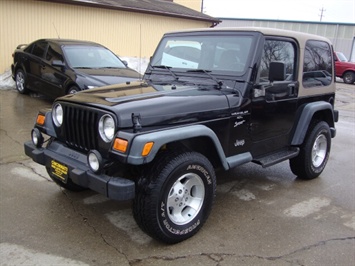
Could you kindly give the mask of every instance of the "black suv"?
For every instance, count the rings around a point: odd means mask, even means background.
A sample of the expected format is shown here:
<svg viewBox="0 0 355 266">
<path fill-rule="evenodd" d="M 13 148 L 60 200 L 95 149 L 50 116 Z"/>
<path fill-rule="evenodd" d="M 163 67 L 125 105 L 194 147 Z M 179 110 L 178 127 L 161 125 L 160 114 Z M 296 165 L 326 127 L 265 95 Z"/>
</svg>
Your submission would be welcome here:
<svg viewBox="0 0 355 266">
<path fill-rule="evenodd" d="M 51 98 L 55 98 L 63 95 L 75 93 L 79 91 L 107 85 L 129 82 L 140 79 L 140 74 L 136 71 L 127 67 L 127 63 L 119 59 L 115 54 L 105 47 L 97 43 L 85 41 L 60 39 L 40 39 L 28 45 L 19 45 L 13 54 L 12 77 L 15 81 L 18 92 L 24 94 L 30 91 L 35 91 L 43 94 Z"/>
<path fill-rule="evenodd" d="M 25 142 L 25 152 L 36 162 L 45 166 L 50 176 L 58 185 L 69 190 L 91 189 L 115 200 L 133 200 L 133 215 L 140 228 L 154 238 L 167 243 L 176 243 L 192 236 L 201 228 L 209 215 L 214 201 L 216 185 L 215 168 L 227 170 L 251 162 L 267 167 L 289 159 L 292 173 L 303 179 L 313 179 L 321 174 L 329 158 L 331 140 L 336 134 L 335 123 L 338 119 L 338 113 L 334 108 L 335 92 L 333 52 L 331 43 L 325 38 L 296 32 L 258 28 L 223 28 L 185 31 L 165 34 L 152 57 L 142 82 L 99 88 L 59 98 L 54 102 L 52 110 L 39 112 L 32 134 L 32 141 Z M 319 73 L 328 73 L 332 78 L 319 77 Z"/>
</svg>

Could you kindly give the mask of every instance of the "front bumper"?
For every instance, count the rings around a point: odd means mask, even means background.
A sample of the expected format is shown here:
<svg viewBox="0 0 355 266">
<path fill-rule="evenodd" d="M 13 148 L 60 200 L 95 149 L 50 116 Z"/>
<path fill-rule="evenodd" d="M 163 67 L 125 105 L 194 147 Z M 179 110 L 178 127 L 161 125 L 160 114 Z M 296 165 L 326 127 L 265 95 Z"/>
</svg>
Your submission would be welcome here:
<svg viewBox="0 0 355 266">
<path fill-rule="evenodd" d="M 68 177 L 76 184 L 83 187 L 88 188 L 114 200 L 129 200 L 134 198 L 135 194 L 135 184 L 133 181 L 120 177 L 110 176 L 103 174 L 94 174 L 89 168 L 86 161 L 87 161 L 86 155 L 83 154 L 68 148 L 57 142 L 52 142 L 48 148 L 37 148 L 30 140 L 24 144 L 25 154 L 30 157 L 36 162 L 49 168 L 51 165 L 52 159 L 66 165 L 68 168 Z"/>
</svg>

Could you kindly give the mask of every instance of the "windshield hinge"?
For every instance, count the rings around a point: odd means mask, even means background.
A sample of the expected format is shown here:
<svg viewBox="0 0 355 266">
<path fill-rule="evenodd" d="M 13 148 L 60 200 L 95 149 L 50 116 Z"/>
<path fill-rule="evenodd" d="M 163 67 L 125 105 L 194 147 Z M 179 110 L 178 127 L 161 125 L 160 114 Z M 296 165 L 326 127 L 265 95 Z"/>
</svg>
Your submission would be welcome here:
<svg viewBox="0 0 355 266">
<path fill-rule="evenodd" d="M 131 118 L 132 116 L 133 129 L 134 133 L 138 132 L 140 131 L 142 127 L 140 121 L 141 117 L 140 114 L 136 114 L 132 113 Z"/>
</svg>

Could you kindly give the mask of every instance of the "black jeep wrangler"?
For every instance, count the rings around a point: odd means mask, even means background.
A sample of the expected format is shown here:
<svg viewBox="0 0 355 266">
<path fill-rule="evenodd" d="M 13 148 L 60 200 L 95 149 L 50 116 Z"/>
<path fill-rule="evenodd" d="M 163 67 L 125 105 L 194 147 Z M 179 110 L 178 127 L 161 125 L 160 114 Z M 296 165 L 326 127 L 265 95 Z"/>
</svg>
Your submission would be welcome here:
<svg viewBox="0 0 355 266">
<path fill-rule="evenodd" d="M 335 92 L 335 76 L 332 44 L 326 39 L 318 36 L 282 30 L 258 28 L 217 28 L 168 33 L 164 35 L 153 56 L 141 82 L 108 86 L 58 98 L 54 103 L 51 110 L 39 112 L 32 134 L 32 141 L 25 142 L 25 153 L 36 162 L 45 166 L 52 180 L 63 188 L 74 191 L 88 188 L 115 200 L 133 200 L 133 215 L 140 228 L 154 238 L 167 243 L 177 243 L 194 235 L 203 225 L 209 215 L 214 201 L 216 185 L 215 168 L 228 169 L 251 162 L 267 167 L 289 159 L 292 173 L 303 179 L 313 179 L 321 174 L 329 158 L 331 140 L 336 134 L 335 123 L 338 119 L 338 112 L 334 110 Z"/>
</svg>

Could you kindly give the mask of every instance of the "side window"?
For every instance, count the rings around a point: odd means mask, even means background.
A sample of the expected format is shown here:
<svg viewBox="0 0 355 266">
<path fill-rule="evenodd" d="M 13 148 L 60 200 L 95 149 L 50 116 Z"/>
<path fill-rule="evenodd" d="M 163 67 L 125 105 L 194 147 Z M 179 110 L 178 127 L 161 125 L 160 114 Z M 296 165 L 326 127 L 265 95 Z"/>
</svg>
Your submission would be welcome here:
<svg viewBox="0 0 355 266">
<path fill-rule="evenodd" d="M 47 46 L 47 43 L 45 42 L 39 42 L 35 43 L 33 48 L 32 50 L 32 54 L 39 57 L 43 57 Z"/>
<path fill-rule="evenodd" d="M 305 88 L 327 86 L 332 82 L 332 66 L 331 47 L 327 42 L 311 40 L 306 43 L 304 59 L 303 72 L 303 85 Z"/>
<path fill-rule="evenodd" d="M 23 50 L 26 52 L 31 54 L 32 52 L 32 51 L 34 44 L 32 44 L 28 46 Z"/>
<path fill-rule="evenodd" d="M 260 69 L 259 74 L 260 78 L 260 82 L 269 82 L 268 78 L 269 74 L 270 62 L 281 62 L 285 64 L 286 68 L 286 80 L 293 80 L 294 76 L 295 65 L 295 61 L 296 53 L 294 44 L 290 41 L 284 40 L 266 40 L 264 46 Z"/>
<path fill-rule="evenodd" d="M 52 60 L 57 60 L 64 61 L 62 56 L 61 51 L 58 47 L 52 44 L 49 44 L 46 56 L 45 55 L 46 60 L 50 61 L 51 64 L 54 61 Z"/>
</svg>

